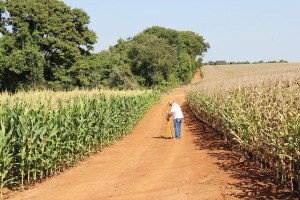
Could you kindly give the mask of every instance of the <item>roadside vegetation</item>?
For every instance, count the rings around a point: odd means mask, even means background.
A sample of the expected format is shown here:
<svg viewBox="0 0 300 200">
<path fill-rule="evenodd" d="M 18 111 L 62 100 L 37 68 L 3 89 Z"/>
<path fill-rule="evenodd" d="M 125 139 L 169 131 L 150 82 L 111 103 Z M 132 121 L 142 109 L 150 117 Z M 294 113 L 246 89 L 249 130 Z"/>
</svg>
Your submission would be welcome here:
<svg viewBox="0 0 300 200">
<path fill-rule="evenodd" d="M 149 90 L 145 91 L 131 91 L 127 92 L 105 91 L 94 90 L 92 91 L 52 92 L 51 91 L 24 93 L 17 93 L 16 95 L 2 94 L 0 97 L 1 101 L 0 108 L 0 192 L 5 187 L 12 189 L 23 189 L 48 177 L 53 176 L 69 168 L 93 153 L 101 150 L 115 141 L 121 139 L 125 134 L 129 134 L 131 130 L 153 103 L 157 101 L 160 96 L 158 92 Z"/>
<path fill-rule="evenodd" d="M 124 39 L 120 38 L 115 45 L 106 50 L 96 53 L 92 51 L 97 40 L 97 34 L 88 28 L 90 20 L 88 15 L 84 10 L 76 8 L 72 9 L 62 1 L 56 0 L 20 0 L 4 1 L 0 0 L 0 91 L 16 92 L 22 90 L 48 89 L 55 90 L 72 90 L 76 88 L 98 88 L 133 89 L 156 88 L 174 87 L 178 85 L 188 83 L 197 69 L 201 66 L 201 55 L 209 49 L 209 44 L 205 42 L 203 37 L 191 31 L 177 31 L 172 29 L 156 26 L 148 28 L 134 36 Z"/>
<path fill-rule="evenodd" d="M 135 35 L 126 39 L 119 38 L 115 45 L 106 50 L 97 53 L 93 52 L 94 45 L 97 41 L 97 36 L 94 31 L 88 28 L 90 18 L 84 10 L 76 8 L 72 9 L 62 1 L 56 0 L 16 0 L 6 1 L 0 0 L 0 157 L 0 190 L 2 195 L 3 188 L 18 189 L 23 189 L 67 169 L 91 154 L 100 150 L 129 133 L 150 106 L 160 98 L 160 90 L 189 83 L 196 71 L 202 65 L 202 54 L 209 49 L 209 44 L 205 42 L 203 37 L 191 31 L 179 31 L 158 26 L 150 27 Z"/>
<path fill-rule="evenodd" d="M 150 27 L 131 37 L 125 39 L 121 38 L 107 50 L 96 53 L 93 50 L 98 37 L 94 31 L 88 28 L 90 20 L 88 15 L 84 10 L 76 8 L 72 9 L 61 0 L 0 0 L 0 185 L 1 196 L 3 188 L 22 189 L 62 172 L 88 156 L 106 147 L 130 132 L 150 106 L 160 98 L 160 90 L 171 88 L 190 83 L 195 73 L 202 65 L 202 56 L 211 47 L 202 36 L 191 31 L 180 31 L 157 26 Z M 210 61 L 201 69 L 202 79 L 187 92 L 187 104 L 198 119 L 210 125 L 224 136 L 228 141 L 256 159 L 262 166 L 272 168 L 278 179 L 300 186 L 300 64 L 289 64 L 286 60 L 274 61 L 242 62 Z"/>
<path fill-rule="evenodd" d="M 203 63 L 203 65 L 228 65 L 245 64 L 255 64 L 272 63 L 288 63 L 288 61 L 281 59 L 283 60 L 275 61 L 277 60 L 268 61 L 264 62 L 266 61 L 261 60 L 257 62 L 252 62 L 252 63 L 248 61 L 244 61 L 244 62 L 242 61 L 236 62 L 230 61 L 232 62 L 226 62 L 225 60 L 209 61 L 207 63 Z"/>
<path fill-rule="evenodd" d="M 271 64 L 249 65 L 215 66 L 205 66 L 202 70 L 204 76 L 201 82 L 195 85 L 188 91 L 187 98 L 187 103 L 189 107 L 198 119 L 208 124 L 224 136 L 227 141 L 233 145 L 235 145 L 252 157 L 264 167 L 271 168 L 278 180 L 287 181 L 291 187 L 300 186 L 300 112 L 300 64 Z"/>
</svg>

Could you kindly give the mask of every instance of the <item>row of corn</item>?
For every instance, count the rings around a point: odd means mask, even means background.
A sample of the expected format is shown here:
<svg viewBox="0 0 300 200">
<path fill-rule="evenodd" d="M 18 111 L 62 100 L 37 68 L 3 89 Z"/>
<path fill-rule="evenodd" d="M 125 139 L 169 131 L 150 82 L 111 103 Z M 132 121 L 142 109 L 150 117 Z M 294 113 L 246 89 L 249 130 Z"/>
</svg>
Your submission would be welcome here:
<svg viewBox="0 0 300 200">
<path fill-rule="evenodd" d="M 251 83 L 241 86 L 238 81 L 228 89 L 223 88 L 226 84 L 217 84 L 219 88 L 216 92 L 205 92 L 213 87 L 201 87 L 201 83 L 187 93 L 187 104 L 196 117 L 202 121 L 210 125 L 216 130 L 224 135 L 227 140 L 233 144 L 238 146 L 247 153 L 251 153 L 263 166 L 272 167 L 278 179 L 292 183 L 296 183 L 300 184 L 300 78 L 299 74 L 291 73 L 290 78 L 278 76 L 277 78 L 267 79 L 256 84 Z"/>
<path fill-rule="evenodd" d="M 159 97 L 159 93 L 154 91 L 149 91 L 135 95 L 112 95 L 108 96 L 103 94 L 83 95 L 77 95 L 66 98 L 54 98 L 49 97 L 47 100 L 40 98 L 34 101 L 17 98 L 8 98 L 0 103 L 0 184 L 1 194 L 4 187 L 25 189 L 24 187 L 34 184 L 38 181 L 50 176 L 53 176 L 60 172 L 65 170 L 92 153 L 100 150 L 104 147 L 109 145 L 131 131 L 133 127 L 141 118 L 147 110 Z"/>
</svg>

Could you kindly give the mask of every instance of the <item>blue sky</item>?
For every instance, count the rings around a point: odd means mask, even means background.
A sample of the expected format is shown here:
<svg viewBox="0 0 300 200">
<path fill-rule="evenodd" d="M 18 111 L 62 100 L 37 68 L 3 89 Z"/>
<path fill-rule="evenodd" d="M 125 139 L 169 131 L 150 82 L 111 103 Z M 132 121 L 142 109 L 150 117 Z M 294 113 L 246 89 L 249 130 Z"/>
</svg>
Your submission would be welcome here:
<svg viewBox="0 0 300 200">
<path fill-rule="evenodd" d="M 126 0 L 63 0 L 65 3 L 73 8 L 81 8 L 86 11 L 90 18 L 89 28 L 96 32 L 99 41 L 95 45 L 95 52 L 106 50 L 111 46 L 116 44 L 118 39 L 132 37 L 141 32 L 148 27 L 157 26 L 174 29 L 180 31 L 192 31 L 204 37 L 205 41 L 209 43 L 211 47 L 204 56 L 204 61 L 214 61 L 218 60 L 233 61 L 248 61 L 252 62 L 262 60 L 267 61 L 284 59 L 290 62 L 300 62 L 300 0 L 253 0 L 249 1 L 237 0 Z"/>
</svg>

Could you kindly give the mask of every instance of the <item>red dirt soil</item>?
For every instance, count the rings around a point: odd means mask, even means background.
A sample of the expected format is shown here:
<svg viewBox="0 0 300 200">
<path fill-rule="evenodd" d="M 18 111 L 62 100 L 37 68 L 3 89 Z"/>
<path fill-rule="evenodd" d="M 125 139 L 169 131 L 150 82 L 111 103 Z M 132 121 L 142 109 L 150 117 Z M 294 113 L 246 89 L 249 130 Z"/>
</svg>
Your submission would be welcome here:
<svg viewBox="0 0 300 200">
<path fill-rule="evenodd" d="M 230 199 L 296 199 L 298 194 L 289 191 L 275 184 L 269 172 L 264 170 L 257 170 L 254 163 L 246 160 L 238 152 L 231 149 L 219 136 L 206 126 L 196 121 L 185 106 L 185 92 L 188 86 L 172 90 L 170 95 L 164 95 L 159 102 L 155 104 L 136 127 L 131 134 L 126 136 L 121 140 L 108 147 L 101 152 L 90 157 L 76 166 L 29 189 L 22 192 L 9 192 L 5 198 L 13 199 L 70 200 L 87 199 L 104 200 L 108 199 L 115 200 L 151 200 L 155 199 L 172 200 Z M 185 117 L 182 129 L 182 140 L 166 139 L 165 134 L 166 123 L 165 119 L 166 107 L 169 97 L 182 105 Z M 198 71 L 193 82 L 199 80 L 200 76 Z"/>
</svg>

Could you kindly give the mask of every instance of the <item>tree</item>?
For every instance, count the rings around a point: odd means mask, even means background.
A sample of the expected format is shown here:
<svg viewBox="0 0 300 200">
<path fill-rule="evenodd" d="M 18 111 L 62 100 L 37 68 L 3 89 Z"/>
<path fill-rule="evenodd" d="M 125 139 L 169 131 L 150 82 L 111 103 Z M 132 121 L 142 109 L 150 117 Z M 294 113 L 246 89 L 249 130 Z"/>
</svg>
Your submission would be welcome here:
<svg viewBox="0 0 300 200">
<path fill-rule="evenodd" d="M 179 32 L 179 44 L 181 51 L 189 54 L 195 61 L 197 56 L 202 56 L 203 53 L 208 51 L 207 50 L 210 48 L 210 45 L 204 41 L 203 37 L 191 31 L 183 31 Z"/>
<path fill-rule="evenodd" d="M 98 77 L 94 79 L 98 81 L 98 86 L 100 85 L 105 88 L 129 89 L 137 89 L 139 86 L 136 80 L 136 77 L 131 73 L 130 63 L 127 52 L 128 52 L 129 48 L 128 49 L 129 42 L 120 38 L 115 46 L 111 46 L 108 51 L 102 51 L 99 53 L 93 54 L 90 58 L 90 65 L 94 73 L 89 75 L 93 77 Z"/>
<path fill-rule="evenodd" d="M 167 40 L 170 45 L 174 45 L 177 47 L 177 51 L 180 53 L 185 53 L 189 54 L 195 61 L 197 56 L 202 56 L 203 52 L 206 52 L 210 47 L 209 43 L 204 42 L 204 38 L 201 36 L 191 31 L 178 31 L 171 29 L 166 28 L 157 26 L 153 26 L 153 27 L 145 29 L 143 32 L 144 34 L 153 35 L 157 36 L 159 38 L 163 38 Z"/>
<path fill-rule="evenodd" d="M 82 76 L 84 71 L 88 68 L 86 64 L 83 64 L 85 56 L 88 55 L 93 48 L 93 45 L 96 41 L 96 34 L 92 31 L 88 29 L 89 17 L 82 9 L 72 9 L 63 2 L 58 0 L 11 0 L 5 2 L 1 1 L 0 8 L 0 31 L 3 36 L 9 36 L 13 38 L 12 49 L 6 44 L 2 44 L 4 55 L 18 54 L 17 52 L 22 51 L 29 46 L 33 46 L 43 57 L 45 64 L 40 66 L 39 71 L 43 71 L 44 75 L 44 79 L 50 86 L 58 88 L 62 87 L 67 88 L 71 85 L 80 86 L 89 84 L 84 80 L 79 81 L 78 77 Z M 12 77 L 15 73 L 7 66 L 2 66 Z M 4 43 L 2 37 L 0 43 Z M 24 68 L 25 72 L 29 66 Z M 80 66 L 80 70 L 76 69 Z"/>
<path fill-rule="evenodd" d="M 153 26 L 150 28 L 148 28 L 143 31 L 144 34 L 150 35 L 154 35 L 158 37 L 159 38 L 163 38 L 167 40 L 170 45 L 174 45 L 178 46 L 179 42 L 179 32 L 175 30 L 162 27 L 158 26 Z"/>
<path fill-rule="evenodd" d="M 141 86 L 150 87 L 156 85 L 165 85 L 172 84 L 175 80 L 174 72 L 178 66 L 178 59 L 177 61 L 178 53 L 175 47 L 170 45 L 166 39 L 160 38 L 153 35 L 148 35 L 141 33 L 134 37 L 131 42 L 130 48 L 128 52 L 128 56 L 131 60 L 131 69 L 134 74 L 139 77 L 138 82 Z"/>
<path fill-rule="evenodd" d="M 181 53 L 178 58 L 179 62 L 179 67 L 177 71 L 177 76 L 182 82 L 186 84 L 190 82 L 194 75 L 194 71 L 192 69 L 193 63 L 190 57 L 187 53 Z"/>
<path fill-rule="evenodd" d="M 42 52 L 39 51 L 39 47 L 33 44 L 30 44 L 21 49 L 16 48 L 13 46 L 16 42 L 14 37 L 10 36 L 2 36 L 0 43 L 0 52 L 2 58 L 0 66 L 1 72 L 0 88 L 4 90 L 12 91 L 16 91 L 18 89 L 22 89 L 37 88 L 44 84 L 45 81 L 43 75 L 43 67 L 46 63 L 44 58 Z M 4 49 L 10 49 L 10 51 L 4 51 Z"/>
<path fill-rule="evenodd" d="M 163 38 L 167 40 L 169 44 L 175 47 L 179 55 L 178 59 L 180 66 L 180 70 L 177 70 L 177 75 L 184 83 L 188 83 L 191 79 L 198 68 L 201 67 L 202 57 L 203 53 L 207 51 L 210 47 L 208 43 L 204 42 L 203 37 L 191 31 L 177 31 L 172 29 L 168 29 L 163 27 L 154 26 L 143 31 L 144 34 L 153 35 L 157 36 L 159 38 Z"/>
</svg>

